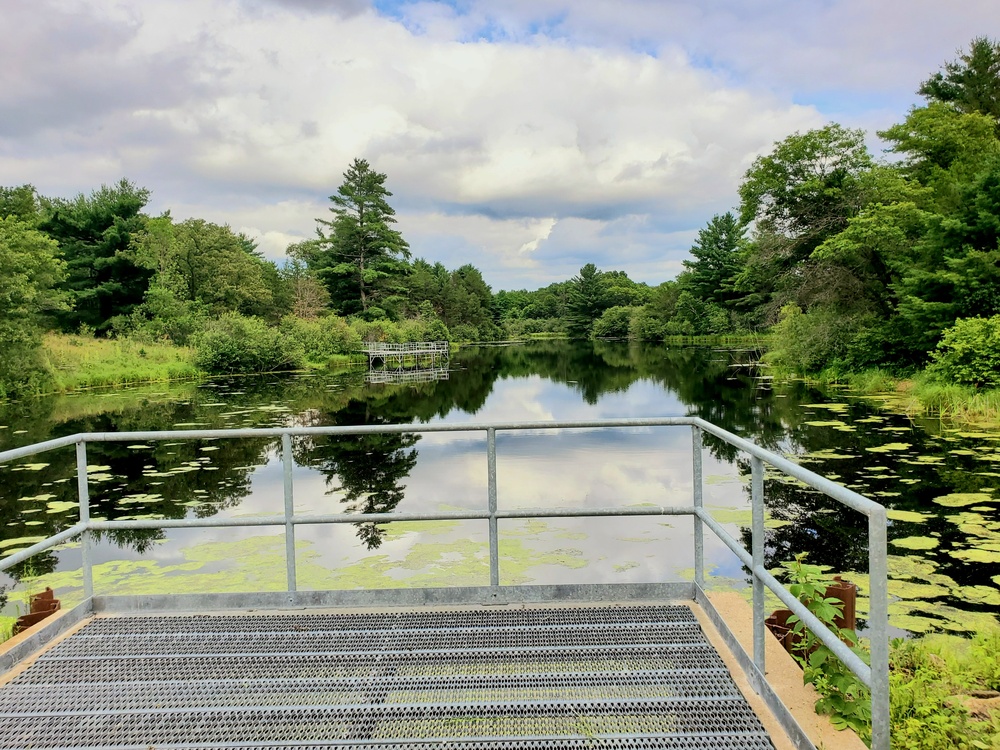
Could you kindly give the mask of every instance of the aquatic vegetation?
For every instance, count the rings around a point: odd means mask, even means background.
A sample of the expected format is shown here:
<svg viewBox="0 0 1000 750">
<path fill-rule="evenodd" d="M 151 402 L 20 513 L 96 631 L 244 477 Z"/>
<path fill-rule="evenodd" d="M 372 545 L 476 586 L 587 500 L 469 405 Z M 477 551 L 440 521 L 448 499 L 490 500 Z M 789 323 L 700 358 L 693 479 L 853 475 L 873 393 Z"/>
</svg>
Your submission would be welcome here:
<svg viewBox="0 0 1000 750">
<path fill-rule="evenodd" d="M 983 493 L 953 493 L 939 497 L 934 498 L 934 502 L 945 507 L 964 507 L 981 503 L 994 501 L 994 498 L 987 494 Z"/>
<path fill-rule="evenodd" d="M 907 549 L 914 550 L 928 550 L 937 548 L 939 544 L 938 540 L 931 537 L 921 537 L 916 536 L 912 537 L 899 538 L 890 540 L 890 544 Z"/>
</svg>

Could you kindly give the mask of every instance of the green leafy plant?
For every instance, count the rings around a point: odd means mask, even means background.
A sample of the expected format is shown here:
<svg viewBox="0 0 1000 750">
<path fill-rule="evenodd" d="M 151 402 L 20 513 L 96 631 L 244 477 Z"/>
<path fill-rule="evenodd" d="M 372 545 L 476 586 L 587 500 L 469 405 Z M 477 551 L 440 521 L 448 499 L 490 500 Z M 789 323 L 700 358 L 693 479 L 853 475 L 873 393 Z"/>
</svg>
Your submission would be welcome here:
<svg viewBox="0 0 1000 750">
<path fill-rule="evenodd" d="M 210 374 L 257 373 L 296 369 L 302 365 L 305 356 L 301 344 L 285 332 L 267 325 L 265 321 L 254 317 L 245 317 L 236 313 L 229 313 L 210 323 L 197 338 L 196 365 Z"/>
<path fill-rule="evenodd" d="M 993 634 L 966 642 L 961 638 L 936 636 L 920 639 L 892 641 L 890 651 L 890 720 L 893 743 L 896 747 L 932 750 L 984 750 L 996 746 L 997 728 L 994 720 L 978 721 L 973 717 L 965 700 L 966 691 L 991 684 L 997 672 L 997 653 L 989 648 L 996 643 L 997 636 Z"/>
<path fill-rule="evenodd" d="M 868 689 L 813 632 L 807 630 L 798 616 L 792 615 L 787 619 L 794 633 L 802 637 L 791 654 L 803 666 L 804 684 L 812 684 L 821 695 L 815 706 L 817 712 L 829 715 L 832 723 L 839 730 L 851 728 L 869 745 L 871 738 L 871 697 Z M 843 603 L 838 599 L 826 596 L 826 590 L 835 584 L 827 566 L 807 564 L 804 553 L 796 556 L 794 561 L 784 563 L 780 566 L 790 592 L 800 600 L 817 618 L 866 663 L 870 662 L 869 653 L 860 645 L 857 635 L 853 630 L 839 627 L 835 619 L 843 613 Z"/>
<path fill-rule="evenodd" d="M 1000 387 L 1000 314 L 989 318 L 969 318 L 956 320 L 954 326 L 944 331 L 942 339 L 932 354 L 933 363 L 927 370 L 945 381 L 978 388 Z"/>
</svg>

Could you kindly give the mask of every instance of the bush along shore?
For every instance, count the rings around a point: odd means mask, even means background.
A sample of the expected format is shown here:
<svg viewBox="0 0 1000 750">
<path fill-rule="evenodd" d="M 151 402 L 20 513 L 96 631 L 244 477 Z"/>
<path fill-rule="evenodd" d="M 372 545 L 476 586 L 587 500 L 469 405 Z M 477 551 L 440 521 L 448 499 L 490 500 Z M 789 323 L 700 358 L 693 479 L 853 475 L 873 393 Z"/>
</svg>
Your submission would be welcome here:
<svg viewBox="0 0 1000 750">
<path fill-rule="evenodd" d="M 1000 627 L 968 637 L 938 634 L 909 639 L 894 639 L 890 644 L 890 731 L 894 747 L 927 750 L 985 750 L 1000 747 Z M 868 689 L 793 615 L 787 621 L 801 638 L 791 652 L 802 668 L 804 683 L 813 685 L 820 696 L 815 705 L 817 712 L 828 716 L 837 729 L 854 731 L 869 746 L 871 737 L 871 698 Z M 843 603 L 825 595 L 835 583 L 826 566 L 811 565 L 800 554 L 796 559 L 782 564 L 776 573 L 785 580 L 791 593 L 799 598 L 815 616 L 841 638 L 864 661 L 869 661 L 868 644 L 853 631 L 838 626 L 837 619 L 843 614 Z"/>
<path fill-rule="evenodd" d="M 181 346 L 139 334 L 112 338 L 96 338 L 90 330 L 79 334 L 46 334 L 40 351 L 38 371 L 33 377 L 31 392 L 35 394 L 62 393 L 85 388 L 116 386 L 199 378 L 216 375 L 242 375 L 272 372 L 343 367 L 368 361 L 359 353 L 366 340 L 400 343 L 428 340 L 449 340 L 450 332 L 438 321 L 350 321 L 333 315 L 309 320 L 288 316 L 275 327 L 261 319 L 232 313 L 206 324 L 204 330 L 190 337 L 189 345 Z"/>
</svg>

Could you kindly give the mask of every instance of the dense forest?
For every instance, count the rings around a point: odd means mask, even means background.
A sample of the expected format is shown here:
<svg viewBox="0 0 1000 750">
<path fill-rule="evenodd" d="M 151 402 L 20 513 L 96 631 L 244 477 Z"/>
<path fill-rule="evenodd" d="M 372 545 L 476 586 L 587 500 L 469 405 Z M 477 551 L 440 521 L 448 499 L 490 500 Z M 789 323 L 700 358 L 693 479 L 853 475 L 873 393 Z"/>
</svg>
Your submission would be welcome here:
<svg viewBox="0 0 1000 750">
<path fill-rule="evenodd" d="M 889 145 L 886 158 L 875 158 L 866 144 L 866 133 L 836 124 L 788 136 L 752 164 L 739 187 L 740 206 L 712 219 L 700 230 L 681 275 L 654 287 L 633 281 L 623 272 L 585 265 L 576 277 L 541 289 L 493 292 L 471 263 L 454 270 L 413 257 L 396 225 L 386 178 L 363 159 L 354 159 L 311 239 L 290 246 L 282 265 L 263 258 L 252 239 L 224 225 L 145 214 L 150 192 L 126 180 L 71 199 L 42 196 L 30 185 L 0 188 L 0 340 L 6 352 L 0 364 L 0 398 L 43 391 L 50 372 L 43 343 L 45 330 L 193 347 L 198 367 L 207 372 L 248 372 L 299 367 L 349 353 L 364 340 L 494 340 L 543 333 L 658 341 L 674 336 L 766 333 L 772 362 L 791 371 L 931 368 L 954 382 L 977 387 L 1000 386 L 1000 43 L 982 37 L 918 87 L 925 102 L 878 136 Z"/>
</svg>

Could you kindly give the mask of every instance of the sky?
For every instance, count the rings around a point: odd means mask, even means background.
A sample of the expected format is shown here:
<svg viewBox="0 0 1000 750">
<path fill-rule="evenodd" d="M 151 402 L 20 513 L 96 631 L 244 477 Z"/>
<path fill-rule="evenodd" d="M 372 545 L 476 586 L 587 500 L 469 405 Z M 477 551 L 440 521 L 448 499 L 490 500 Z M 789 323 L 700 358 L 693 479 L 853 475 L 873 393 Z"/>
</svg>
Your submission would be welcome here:
<svg viewBox="0 0 1000 750">
<path fill-rule="evenodd" d="M 316 219 L 329 217 L 330 200 L 353 158 L 364 158 L 386 176 L 398 224 L 414 255 L 453 268 L 473 262 L 494 289 L 536 288 L 574 276 L 586 262 L 654 284 L 677 276 L 699 229 L 714 215 L 735 208 L 739 183 L 750 164 L 786 136 L 834 121 L 867 131 L 873 151 L 882 147 L 874 133 L 904 118 L 909 107 L 919 104 L 916 87 L 975 38 L 1000 28 L 1000 2 L 989 0 L 565 0 L 0 0 L 0 185 L 33 184 L 43 195 L 69 197 L 126 178 L 152 191 L 148 212 L 224 223 L 255 238 L 266 256 L 281 263 L 288 244 L 315 236 Z"/>
</svg>

